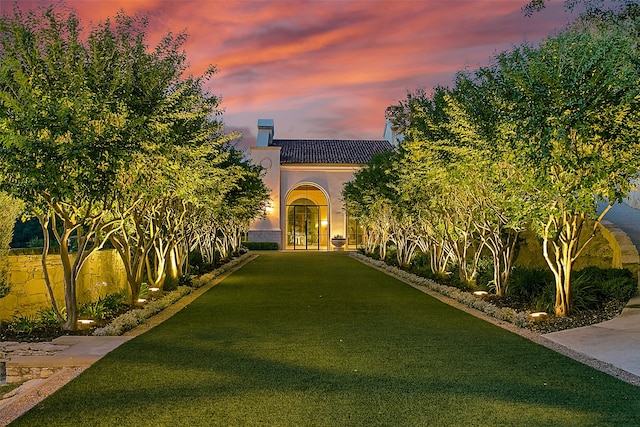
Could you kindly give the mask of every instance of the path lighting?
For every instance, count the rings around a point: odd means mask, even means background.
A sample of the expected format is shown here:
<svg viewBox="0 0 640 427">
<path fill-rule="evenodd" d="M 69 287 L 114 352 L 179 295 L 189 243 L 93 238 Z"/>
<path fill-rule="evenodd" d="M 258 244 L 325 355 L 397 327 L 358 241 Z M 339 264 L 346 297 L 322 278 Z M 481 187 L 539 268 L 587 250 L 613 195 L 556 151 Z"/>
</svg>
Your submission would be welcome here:
<svg viewBox="0 0 640 427">
<path fill-rule="evenodd" d="M 530 316 L 535 320 L 541 320 L 547 317 L 549 315 L 545 312 L 535 312 L 530 314 Z"/>
<path fill-rule="evenodd" d="M 488 295 L 488 293 L 489 292 L 480 290 L 478 291 L 473 292 L 473 295 L 480 297 L 482 297 Z"/>
</svg>

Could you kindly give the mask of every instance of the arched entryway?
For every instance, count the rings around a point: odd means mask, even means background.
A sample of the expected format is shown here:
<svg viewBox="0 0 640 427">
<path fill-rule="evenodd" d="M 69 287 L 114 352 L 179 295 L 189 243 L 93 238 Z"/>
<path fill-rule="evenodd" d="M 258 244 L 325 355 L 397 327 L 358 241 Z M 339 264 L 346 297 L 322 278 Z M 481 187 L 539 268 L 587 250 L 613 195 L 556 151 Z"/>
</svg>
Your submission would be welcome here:
<svg viewBox="0 0 640 427">
<path fill-rule="evenodd" d="M 328 207 L 327 198 L 324 192 L 317 187 L 311 184 L 302 184 L 291 190 L 287 196 L 286 203 L 286 248 L 296 250 L 326 250 L 328 242 Z"/>
</svg>

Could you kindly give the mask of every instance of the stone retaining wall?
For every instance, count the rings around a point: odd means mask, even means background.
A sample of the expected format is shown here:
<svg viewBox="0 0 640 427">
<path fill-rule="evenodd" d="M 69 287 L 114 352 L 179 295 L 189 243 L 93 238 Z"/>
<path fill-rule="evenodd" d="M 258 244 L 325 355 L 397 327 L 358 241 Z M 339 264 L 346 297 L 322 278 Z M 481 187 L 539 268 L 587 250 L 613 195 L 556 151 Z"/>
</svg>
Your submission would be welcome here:
<svg viewBox="0 0 640 427">
<path fill-rule="evenodd" d="M 5 380 L 7 384 L 14 384 L 36 379 L 44 379 L 48 378 L 55 373 L 63 369 L 65 367 L 35 367 L 13 366 L 7 362 L 6 369 L 6 378 Z"/>
<path fill-rule="evenodd" d="M 25 253 L 21 250 L 11 251 L 9 258 L 9 280 L 11 284 L 11 292 L 5 297 L 0 299 L 0 321 L 10 321 L 15 316 L 31 316 L 36 314 L 39 310 L 51 307 L 49 295 L 45 285 L 41 264 L 41 255 L 37 253 Z M 94 301 L 108 294 L 117 293 L 127 288 L 126 275 L 123 264 L 116 250 L 103 250 L 95 253 L 88 259 L 80 273 L 77 294 L 79 304 L 90 301 Z M 59 255 L 51 253 L 48 257 L 49 273 L 52 281 L 54 296 L 59 307 L 64 307 L 64 295 L 63 272 Z"/>
</svg>

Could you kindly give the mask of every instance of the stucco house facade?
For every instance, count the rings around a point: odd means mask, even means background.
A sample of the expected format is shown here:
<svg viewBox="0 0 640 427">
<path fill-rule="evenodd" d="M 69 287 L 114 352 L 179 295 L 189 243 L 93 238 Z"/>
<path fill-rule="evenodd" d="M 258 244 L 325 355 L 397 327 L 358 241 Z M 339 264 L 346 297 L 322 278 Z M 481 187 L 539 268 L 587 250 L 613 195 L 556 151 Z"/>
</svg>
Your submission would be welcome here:
<svg viewBox="0 0 640 427">
<path fill-rule="evenodd" d="M 393 149 L 393 144 L 387 140 L 309 140 L 275 139 L 274 121 L 270 119 L 259 119 L 258 124 L 258 134 L 255 147 L 250 148 L 251 160 L 265 169 L 264 183 L 271 189 L 271 199 L 264 218 L 256 221 L 251 225 L 247 240 L 254 242 L 277 242 L 281 250 L 332 250 L 331 238 L 336 235 L 345 236 L 348 248 L 355 248 L 361 239 L 361 231 L 357 222 L 347 217 L 342 200 L 342 189 L 344 184 L 353 178 L 353 174 L 376 154 Z"/>
</svg>

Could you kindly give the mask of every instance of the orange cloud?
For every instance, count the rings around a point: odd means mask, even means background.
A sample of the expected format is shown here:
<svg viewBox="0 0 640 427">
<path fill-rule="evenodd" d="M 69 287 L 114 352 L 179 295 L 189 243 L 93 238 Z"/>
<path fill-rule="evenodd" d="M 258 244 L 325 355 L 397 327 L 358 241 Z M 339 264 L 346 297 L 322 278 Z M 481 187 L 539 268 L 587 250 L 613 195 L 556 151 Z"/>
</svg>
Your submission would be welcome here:
<svg viewBox="0 0 640 427">
<path fill-rule="evenodd" d="M 535 42 L 561 27 L 570 17 L 562 11 L 561 2 L 552 2 L 550 8 L 531 18 L 525 18 L 520 10 L 527 0 L 395 1 L 376 0 L 342 1 L 264 1 L 68 0 L 67 4 L 76 9 L 86 26 L 114 15 L 122 6 L 127 14 L 143 14 L 149 17 L 149 43 L 154 44 L 164 33 L 186 31 L 190 36 L 185 45 L 192 73 L 201 74 L 209 64 L 216 64 L 220 73 L 211 81 L 211 91 L 222 96 L 225 122 L 233 128 L 254 129 L 258 117 L 275 118 L 277 136 L 309 138 L 340 137 L 380 138 L 384 124 L 384 111 L 387 106 L 405 98 L 407 90 L 450 84 L 456 71 L 485 64 L 493 54 L 525 40 Z M 40 0 L 17 0 L 20 7 L 27 8 L 47 3 Z M 2 12 L 8 9 L 2 1 Z"/>
</svg>

